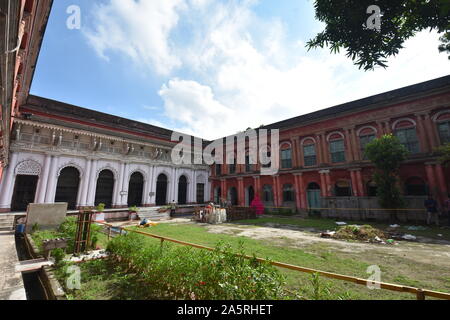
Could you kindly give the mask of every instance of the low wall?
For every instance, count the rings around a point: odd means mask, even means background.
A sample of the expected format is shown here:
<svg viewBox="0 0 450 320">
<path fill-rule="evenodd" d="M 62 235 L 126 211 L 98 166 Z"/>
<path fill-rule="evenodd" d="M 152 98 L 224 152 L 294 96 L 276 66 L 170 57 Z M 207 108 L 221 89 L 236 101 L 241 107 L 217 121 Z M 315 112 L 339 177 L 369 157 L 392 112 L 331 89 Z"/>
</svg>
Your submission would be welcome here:
<svg viewBox="0 0 450 320">
<path fill-rule="evenodd" d="M 363 220 L 386 221 L 390 220 L 395 215 L 400 222 L 407 222 L 409 221 L 418 223 L 426 221 L 426 213 L 423 204 L 426 197 L 405 197 L 405 208 L 397 211 L 389 210 L 385 210 L 380 207 L 377 197 L 328 197 L 326 198 L 322 198 L 322 208 L 328 208 L 324 209 L 310 210 L 310 214 L 314 214 L 314 211 L 320 212 L 320 216 L 326 218 L 354 220 Z"/>
</svg>

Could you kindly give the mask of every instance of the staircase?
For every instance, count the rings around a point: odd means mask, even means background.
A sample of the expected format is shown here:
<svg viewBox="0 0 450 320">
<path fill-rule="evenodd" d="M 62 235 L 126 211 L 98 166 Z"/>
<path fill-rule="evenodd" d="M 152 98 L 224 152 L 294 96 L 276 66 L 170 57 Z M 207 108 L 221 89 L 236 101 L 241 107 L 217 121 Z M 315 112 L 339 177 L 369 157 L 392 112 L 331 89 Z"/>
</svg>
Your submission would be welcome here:
<svg viewBox="0 0 450 320">
<path fill-rule="evenodd" d="M 14 215 L 0 214 L 0 231 L 9 231 L 13 230 L 14 224 L 14 220 L 15 216 Z"/>
<path fill-rule="evenodd" d="M 165 220 L 169 220 L 170 218 L 170 211 L 161 213 L 159 211 L 158 213 L 159 207 L 152 207 L 150 208 L 140 208 L 138 215 L 141 220 L 146 219 L 152 221 Z"/>
</svg>

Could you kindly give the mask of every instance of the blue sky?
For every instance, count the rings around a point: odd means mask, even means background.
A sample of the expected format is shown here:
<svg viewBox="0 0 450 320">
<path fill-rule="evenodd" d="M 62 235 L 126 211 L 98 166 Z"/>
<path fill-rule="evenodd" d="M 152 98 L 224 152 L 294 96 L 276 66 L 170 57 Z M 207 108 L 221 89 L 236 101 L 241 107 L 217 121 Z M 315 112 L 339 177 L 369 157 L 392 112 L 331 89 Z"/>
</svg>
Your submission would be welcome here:
<svg viewBox="0 0 450 320">
<path fill-rule="evenodd" d="M 423 32 L 407 42 L 406 47 L 398 56 L 390 60 L 388 69 L 363 73 L 342 54 L 332 55 L 325 49 L 306 52 L 304 44 L 324 27 L 314 19 L 313 2 L 304 0 L 139 0 L 59 0 L 54 2 L 33 81 L 31 93 L 37 95 L 165 127 L 211 139 L 230 134 L 249 127 L 255 127 L 389 90 L 450 74 L 450 63 L 445 55 L 437 52 L 438 37 L 436 33 Z M 67 14 L 65 9 L 74 4 L 81 8 L 81 30 L 71 30 L 66 27 Z"/>
</svg>

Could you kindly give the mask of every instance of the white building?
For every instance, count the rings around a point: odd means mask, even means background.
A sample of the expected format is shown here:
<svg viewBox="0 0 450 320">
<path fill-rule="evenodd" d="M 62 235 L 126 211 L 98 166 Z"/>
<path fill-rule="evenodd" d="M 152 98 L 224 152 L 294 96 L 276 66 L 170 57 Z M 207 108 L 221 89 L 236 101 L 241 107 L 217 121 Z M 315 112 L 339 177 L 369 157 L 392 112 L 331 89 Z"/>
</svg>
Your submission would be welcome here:
<svg viewBox="0 0 450 320">
<path fill-rule="evenodd" d="M 10 149 L 10 162 L 2 177 L 0 188 L 0 212 L 25 211 L 28 203 L 41 203 L 68 202 L 70 209 L 105 203 L 107 208 L 124 208 L 135 205 L 141 207 L 164 205 L 174 200 L 180 204 L 202 203 L 208 201 L 210 192 L 210 185 L 208 181 L 209 167 L 205 165 L 174 165 L 171 160 L 171 150 L 175 143 L 170 140 L 172 131 L 146 124 L 34 96 L 29 96 L 26 104 L 21 107 L 22 118 L 15 118 Z"/>
</svg>

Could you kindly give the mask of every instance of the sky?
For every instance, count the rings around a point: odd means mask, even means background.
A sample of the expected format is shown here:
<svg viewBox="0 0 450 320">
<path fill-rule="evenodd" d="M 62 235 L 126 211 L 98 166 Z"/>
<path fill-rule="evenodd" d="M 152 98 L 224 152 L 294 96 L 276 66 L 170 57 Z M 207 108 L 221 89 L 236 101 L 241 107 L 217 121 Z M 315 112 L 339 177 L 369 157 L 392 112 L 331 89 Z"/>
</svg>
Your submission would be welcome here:
<svg viewBox="0 0 450 320">
<path fill-rule="evenodd" d="M 424 31 L 407 41 L 399 54 L 388 61 L 389 68 L 366 72 L 358 68 L 344 53 L 331 54 L 327 48 L 307 51 L 304 44 L 325 28 L 323 24 L 314 19 L 313 0 L 77 0 L 54 0 L 31 89 L 32 94 L 163 127 L 211 140 L 236 133 L 250 127 L 254 128 L 303 114 L 450 74 L 450 62 L 446 54 L 438 53 L 439 35 L 434 32 Z M 66 9 L 72 5 L 80 6 L 80 29 L 69 29 L 66 22 L 71 15 Z"/>
</svg>

